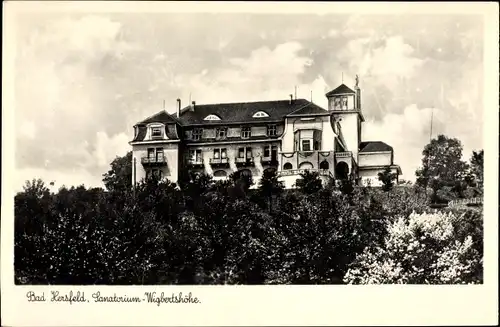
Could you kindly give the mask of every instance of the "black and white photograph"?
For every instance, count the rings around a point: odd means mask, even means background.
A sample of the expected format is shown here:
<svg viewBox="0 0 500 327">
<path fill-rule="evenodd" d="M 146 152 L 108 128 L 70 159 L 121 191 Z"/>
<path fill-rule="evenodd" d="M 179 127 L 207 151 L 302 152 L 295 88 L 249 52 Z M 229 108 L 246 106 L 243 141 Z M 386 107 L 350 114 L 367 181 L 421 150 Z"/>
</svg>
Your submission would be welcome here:
<svg viewBox="0 0 500 327">
<path fill-rule="evenodd" d="M 40 286 L 221 286 L 334 285 L 342 288 L 351 285 L 483 285 L 485 281 L 485 184 L 498 182 L 485 177 L 485 155 L 498 161 L 498 148 L 487 146 L 485 111 L 493 111 L 493 124 L 498 124 L 498 110 L 486 97 L 486 26 L 484 13 L 406 12 L 399 13 L 341 12 L 302 12 L 188 11 L 79 11 L 68 9 L 19 11 L 10 21 L 14 29 L 12 105 L 12 171 L 2 171 L 10 180 L 13 202 L 13 280 L 8 281 L 25 290 Z M 85 295 L 92 301 L 116 302 L 103 292 Z M 293 3 L 275 3 L 279 9 Z"/>
</svg>

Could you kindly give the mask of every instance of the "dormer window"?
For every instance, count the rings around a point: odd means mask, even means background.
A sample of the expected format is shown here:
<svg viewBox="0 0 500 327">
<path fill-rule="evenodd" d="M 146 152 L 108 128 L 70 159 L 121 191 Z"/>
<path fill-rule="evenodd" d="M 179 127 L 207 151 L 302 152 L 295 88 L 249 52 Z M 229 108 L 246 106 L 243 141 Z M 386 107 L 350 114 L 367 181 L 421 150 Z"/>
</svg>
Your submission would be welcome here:
<svg viewBox="0 0 500 327">
<path fill-rule="evenodd" d="M 192 140 L 197 141 L 202 139 L 203 129 L 201 128 L 194 128 L 192 132 Z"/>
<path fill-rule="evenodd" d="M 216 139 L 220 140 L 222 139 L 226 139 L 227 135 L 227 128 L 225 127 L 219 127 L 221 128 L 216 128 Z"/>
<path fill-rule="evenodd" d="M 251 136 L 251 128 L 249 127 L 242 127 L 241 130 L 241 137 L 244 138 L 250 138 Z"/>
<path fill-rule="evenodd" d="M 254 118 L 259 118 L 268 117 L 270 116 L 266 113 L 262 111 L 259 111 L 252 116 Z"/>
<path fill-rule="evenodd" d="M 203 119 L 209 121 L 214 121 L 221 120 L 220 117 L 217 116 L 213 114 L 211 114 L 207 116 Z"/>
<path fill-rule="evenodd" d="M 152 127 L 151 130 L 151 137 L 154 139 L 161 138 L 163 137 L 162 128 L 160 127 Z"/>
<path fill-rule="evenodd" d="M 274 125 L 268 125 L 267 128 L 267 132 L 268 136 L 276 136 L 277 134 L 277 126 L 273 124 Z"/>
</svg>

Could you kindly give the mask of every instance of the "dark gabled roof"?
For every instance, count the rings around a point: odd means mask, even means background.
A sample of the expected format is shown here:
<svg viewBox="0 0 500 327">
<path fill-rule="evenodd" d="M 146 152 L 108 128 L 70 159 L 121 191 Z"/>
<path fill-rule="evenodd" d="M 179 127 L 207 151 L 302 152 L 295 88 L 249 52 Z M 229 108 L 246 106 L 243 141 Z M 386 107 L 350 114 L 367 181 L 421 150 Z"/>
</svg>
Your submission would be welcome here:
<svg viewBox="0 0 500 327">
<path fill-rule="evenodd" d="M 329 112 L 313 103 L 310 103 L 305 106 L 289 114 L 288 116 L 297 116 L 310 115 L 325 114 L 329 114 Z"/>
<path fill-rule="evenodd" d="M 282 121 L 286 115 L 291 113 L 311 104 L 310 102 L 304 99 L 294 99 L 290 104 L 290 100 L 250 102 L 210 104 L 196 104 L 192 111 L 189 106 L 181 110 L 179 121 L 184 125 L 215 125 L 231 123 L 244 123 L 273 122 Z M 210 114 L 217 115 L 222 120 L 214 121 L 207 121 L 203 119 Z M 252 116 L 259 111 L 265 111 L 270 117 L 254 118 Z"/>
<path fill-rule="evenodd" d="M 349 93 L 355 94 L 355 92 L 347 86 L 344 84 L 342 84 L 333 90 L 327 93 L 326 94 L 327 98 L 329 96 L 340 94 L 344 94 Z"/>
<path fill-rule="evenodd" d="M 178 121 L 171 115 L 166 112 L 166 111 L 163 110 L 153 115 L 138 123 L 138 125 L 143 125 L 156 122 L 165 123 L 177 123 Z"/>
<path fill-rule="evenodd" d="M 365 152 L 376 152 L 393 151 L 393 148 L 385 143 L 380 141 L 368 141 L 366 142 L 361 142 L 360 144 L 359 151 L 360 153 Z"/>
</svg>

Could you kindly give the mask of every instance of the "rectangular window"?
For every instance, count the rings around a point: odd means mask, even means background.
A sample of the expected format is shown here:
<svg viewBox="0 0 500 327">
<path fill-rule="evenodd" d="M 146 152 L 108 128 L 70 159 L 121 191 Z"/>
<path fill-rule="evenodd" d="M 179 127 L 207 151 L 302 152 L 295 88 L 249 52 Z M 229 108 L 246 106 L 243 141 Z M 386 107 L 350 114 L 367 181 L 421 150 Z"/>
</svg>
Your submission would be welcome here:
<svg viewBox="0 0 500 327">
<path fill-rule="evenodd" d="M 190 161 L 195 162 L 201 162 L 202 157 L 201 156 L 201 149 L 198 149 L 194 150 L 190 150 L 189 153 L 189 157 Z"/>
<path fill-rule="evenodd" d="M 335 110 L 340 110 L 341 108 L 341 99 L 339 98 L 334 98 L 334 106 Z"/>
<path fill-rule="evenodd" d="M 162 131 L 160 127 L 153 127 L 152 130 L 152 138 L 161 138 L 162 136 Z"/>
<path fill-rule="evenodd" d="M 276 160 L 277 159 L 278 151 L 278 147 L 274 145 L 271 148 L 271 156 L 273 160 Z"/>
<path fill-rule="evenodd" d="M 148 158 L 153 159 L 155 158 L 155 149 L 153 148 L 148 148 Z"/>
<path fill-rule="evenodd" d="M 202 139 L 203 129 L 201 128 L 195 128 L 194 130 L 193 128 L 192 135 L 192 139 L 196 141 Z"/>
<path fill-rule="evenodd" d="M 252 149 L 251 147 L 247 147 L 246 150 L 246 157 L 247 159 L 252 158 Z"/>
<path fill-rule="evenodd" d="M 277 126 L 275 125 L 268 125 L 267 132 L 268 136 L 276 136 L 277 134 Z"/>
<path fill-rule="evenodd" d="M 221 158 L 223 159 L 227 158 L 227 156 L 226 149 L 224 148 L 222 149 L 221 150 Z"/>
<path fill-rule="evenodd" d="M 346 110 L 347 108 L 348 110 L 348 98 L 346 97 L 342 97 L 342 109 Z"/>
<path fill-rule="evenodd" d="M 271 156 L 270 152 L 271 154 L 271 146 L 265 146 L 264 149 L 264 157 L 269 157 Z"/>
<path fill-rule="evenodd" d="M 216 139 L 225 139 L 227 136 L 227 128 L 223 127 L 219 128 L 216 128 Z"/>
<path fill-rule="evenodd" d="M 239 158 L 244 158 L 245 156 L 245 149 L 243 148 L 239 148 L 238 155 Z"/>
<path fill-rule="evenodd" d="M 214 149 L 214 159 L 220 159 L 220 149 Z"/>
<path fill-rule="evenodd" d="M 311 140 L 302 140 L 302 151 L 311 151 Z"/>
<path fill-rule="evenodd" d="M 163 148 L 156 148 L 156 158 L 158 161 L 162 161 L 164 157 L 164 153 Z"/>
<path fill-rule="evenodd" d="M 251 136 L 251 128 L 249 127 L 242 127 L 241 130 L 241 137 L 244 138 L 250 138 Z"/>
</svg>

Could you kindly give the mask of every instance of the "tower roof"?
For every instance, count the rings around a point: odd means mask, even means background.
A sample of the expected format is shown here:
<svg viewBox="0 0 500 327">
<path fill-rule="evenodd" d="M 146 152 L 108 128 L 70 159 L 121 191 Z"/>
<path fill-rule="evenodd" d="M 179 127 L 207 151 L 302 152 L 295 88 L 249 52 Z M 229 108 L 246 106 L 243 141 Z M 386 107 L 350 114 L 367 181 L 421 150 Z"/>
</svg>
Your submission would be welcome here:
<svg viewBox="0 0 500 327">
<path fill-rule="evenodd" d="M 350 88 L 344 84 L 342 84 L 333 90 L 327 93 L 326 94 L 327 97 L 340 94 L 355 94 L 355 91 Z"/>
</svg>

